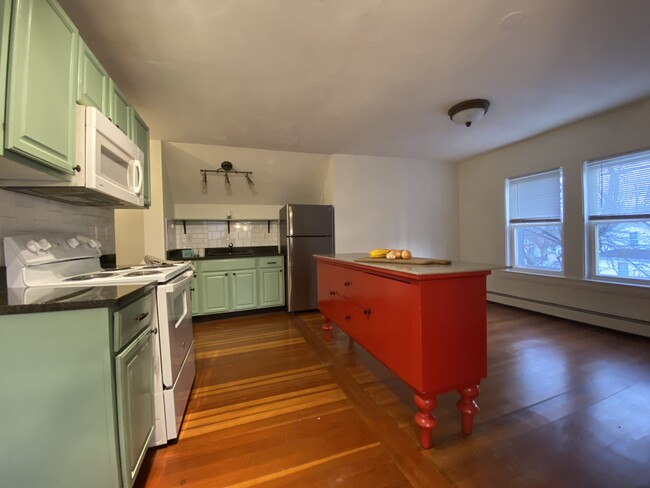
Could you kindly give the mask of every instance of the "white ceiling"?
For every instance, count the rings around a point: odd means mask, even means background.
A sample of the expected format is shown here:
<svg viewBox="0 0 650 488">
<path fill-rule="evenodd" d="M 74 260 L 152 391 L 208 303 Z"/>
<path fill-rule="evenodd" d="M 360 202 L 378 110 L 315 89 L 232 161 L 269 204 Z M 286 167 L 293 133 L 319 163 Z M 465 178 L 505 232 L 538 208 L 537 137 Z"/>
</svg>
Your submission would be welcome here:
<svg viewBox="0 0 650 488">
<path fill-rule="evenodd" d="M 293 151 L 421 158 L 442 161 L 463 159 L 650 95 L 650 1 L 642 0 L 105 0 L 59 0 L 89 45 L 151 129 L 152 137 L 161 140 Z M 471 128 L 455 125 L 446 117 L 449 106 L 468 98 L 487 98 L 493 103 L 485 119 Z"/>
</svg>

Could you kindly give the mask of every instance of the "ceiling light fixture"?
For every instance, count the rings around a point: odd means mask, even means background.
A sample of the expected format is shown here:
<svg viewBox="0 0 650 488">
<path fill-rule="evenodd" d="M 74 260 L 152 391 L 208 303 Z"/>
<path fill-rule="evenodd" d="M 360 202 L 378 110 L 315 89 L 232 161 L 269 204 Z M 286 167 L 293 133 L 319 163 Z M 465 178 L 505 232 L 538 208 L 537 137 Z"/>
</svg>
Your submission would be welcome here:
<svg viewBox="0 0 650 488">
<path fill-rule="evenodd" d="M 449 109 L 448 114 L 451 120 L 456 123 L 468 127 L 480 121 L 487 112 L 490 105 L 489 101 L 485 99 L 473 99 L 458 103 Z"/>
<path fill-rule="evenodd" d="M 215 170 L 207 169 L 201 169 L 200 172 L 202 176 L 202 180 L 201 181 L 203 189 L 207 189 L 207 176 L 209 173 L 224 174 L 226 186 L 230 187 L 231 184 L 229 175 L 238 174 L 244 175 L 249 185 L 251 186 L 255 185 L 250 177 L 253 173 L 252 171 L 240 171 L 233 168 L 233 164 L 229 161 L 223 161 L 220 168 Z"/>
</svg>

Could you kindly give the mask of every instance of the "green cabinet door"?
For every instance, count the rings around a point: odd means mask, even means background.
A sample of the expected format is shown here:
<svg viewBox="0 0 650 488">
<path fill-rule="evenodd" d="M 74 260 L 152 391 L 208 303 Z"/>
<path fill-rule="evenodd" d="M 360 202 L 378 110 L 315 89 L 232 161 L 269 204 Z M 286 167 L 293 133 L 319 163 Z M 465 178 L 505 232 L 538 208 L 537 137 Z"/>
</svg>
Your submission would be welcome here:
<svg viewBox="0 0 650 488">
<path fill-rule="evenodd" d="M 230 310 L 229 299 L 229 272 L 202 272 L 200 276 L 200 284 L 202 313 L 215 313 L 226 312 Z"/>
<path fill-rule="evenodd" d="M 243 310 L 252 309 L 257 307 L 257 270 L 238 270 L 233 272 L 230 278 L 231 282 L 232 297 L 231 310 Z"/>
<path fill-rule="evenodd" d="M 283 306 L 285 303 L 284 277 L 283 268 L 269 268 L 267 269 L 260 269 L 260 296 L 259 307 L 266 307 Z"/>
<path fill-rule="evenodd" d="M 131 123 L 131 108 L 128 102 L 115 83 L 111 79 L 110 83 L 109 94 L 110 113 L 109 118 L 123 132 L 130 137 L 132 132 Z"/>
<path fill-rule="evenodd" d="M 76 100 L 81 104 L 95 107 L 100 110 L 103 114 L 108 116 L 108 92 L 110 80 L 108 74 L 88 47 L 83 40 L 80 39 L 78 69 L 78 76 Z"/>
<path fill-rule="evenodd" d="M 149 445 L 155 422 L 153 400 L 154 396 L 153 373 L 153 344 L 151 330 L 148 328 L 121 353 L 115 358 L 117 405 L 120 449 L 122 454 L 121 461 L 123 487 L 132 487 Z"/>
<path fill-rule="evenodd" d="M 142 163 L 144 177 L 143 188 L 144 206 L 149 207 L 151 202 L 150 195 L 150 173 L 149 150 L 149 129 L 141 117 L 133 109 L 132 111 L 133 116 L 132 127 L 133 131 L 132 138 L 144 154 L 144 160 L 140 162 Z"/>
<path fill-rule="evenodd" d="M 78 30 L 64 12 L 54 0 L 15 0 L 12 21 L 12 31 L 9 58 L 5 147 L 65 173 L 72 174 L 75 151 L 75 108 L 77 77 Z"/>
<path fill-rule="evenodd" d="M 0 0 L 0 120 L 5 120 L 5 96 L 3 96 L 6 92 L 7 72 L 9 49 L 9 38 L 11 18 L 11 0 Z M 4 141 L 4 125 L 2 125 L 0 136 L 2 141 Z M 4 144 L 0 144 L 0 155 L 4 154 Z"/>
</svg>

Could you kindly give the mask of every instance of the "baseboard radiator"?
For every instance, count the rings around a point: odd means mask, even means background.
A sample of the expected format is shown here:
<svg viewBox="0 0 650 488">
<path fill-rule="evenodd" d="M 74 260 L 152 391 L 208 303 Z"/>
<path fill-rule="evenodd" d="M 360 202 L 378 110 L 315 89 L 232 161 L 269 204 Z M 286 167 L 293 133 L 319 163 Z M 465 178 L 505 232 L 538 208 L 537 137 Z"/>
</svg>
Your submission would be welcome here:
<svg viewBox="0 0 650 488">
<path fill-rule="evenodd" d="M 647 337 L 650 337 L 650 322 L 633 318 L 625 317 L 559 304 L 496 292 L 487 291 L 487 301 L 502 304 L 524 309 L 588 324 Z"/>
</svg>

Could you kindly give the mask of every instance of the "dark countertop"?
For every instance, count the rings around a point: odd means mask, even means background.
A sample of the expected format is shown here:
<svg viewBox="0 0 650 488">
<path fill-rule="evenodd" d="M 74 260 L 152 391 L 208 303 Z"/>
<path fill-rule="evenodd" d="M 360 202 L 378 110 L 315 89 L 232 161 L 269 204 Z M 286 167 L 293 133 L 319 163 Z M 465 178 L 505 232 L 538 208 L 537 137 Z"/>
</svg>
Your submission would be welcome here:
<svg viewBox="0 0 650 488">
<path fill-rule="evenodd" d="M 155 289 L 155 282 L 145 285 L 129 285 L 90 287 L 43 287 L 21 288 L 0 288 L 0 315 L 35 313 L 96 308 L 107 308 L 118 307 L 131 301 Z"/>
</svg>

